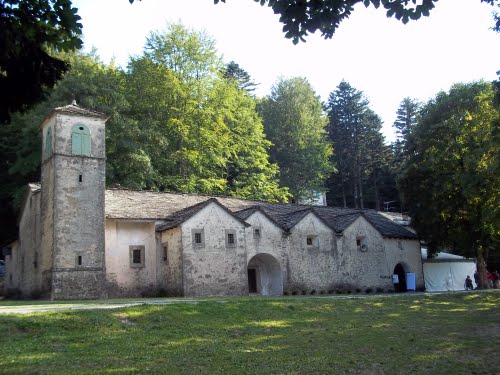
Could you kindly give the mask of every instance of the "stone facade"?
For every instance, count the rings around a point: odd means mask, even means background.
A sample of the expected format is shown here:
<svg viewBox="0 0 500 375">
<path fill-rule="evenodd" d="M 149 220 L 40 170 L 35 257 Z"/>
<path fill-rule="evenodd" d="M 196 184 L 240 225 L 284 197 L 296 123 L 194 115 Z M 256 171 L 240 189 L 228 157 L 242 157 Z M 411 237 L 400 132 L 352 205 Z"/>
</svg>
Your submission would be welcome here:
<svg viewBox="0 0 500 375">
<path fill-rule="evenodd" d="M 105 188 L 105 157 L 104 130 L 105 116 L 72 105 L 56 109 L 41 125 L 43 137 L 41 186 L 30 184 L 21 214 L 19 238 L 7 258 L 6 288 L 28 297 L 40 296 L 54 299 L 132 297 L 160 295 L 183 296 L 240 295 L 255 293 L 266 295 L 330 293 L 339 290 L 362 291 L 393 289 L 392 275 L 398 272 L 402 278 L 408 272 L 416 275 L 416 288 L 423 289 L 423 280 L 419 241 L 415 235 L 373 211 L 268 203 L 231 198 L 169 193 L 144 192 Z"/>
</svg>

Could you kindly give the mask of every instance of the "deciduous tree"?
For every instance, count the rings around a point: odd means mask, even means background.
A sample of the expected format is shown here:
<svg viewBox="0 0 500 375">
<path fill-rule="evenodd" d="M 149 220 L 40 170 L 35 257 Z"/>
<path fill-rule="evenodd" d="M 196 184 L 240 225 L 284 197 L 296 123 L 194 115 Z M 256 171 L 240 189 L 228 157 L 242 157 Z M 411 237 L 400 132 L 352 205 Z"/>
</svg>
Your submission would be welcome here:
<svg viewBox="0 0 500 375">
<path fill-rule="evenodd" d="M 259 106 L 259 111 L 263 118 L 266 135 L 273 144 L 270 151 L 271 160 L 280 166 L 280 185 L 288 187 L 296 199 L 307 198 L 315 192 L 324 191 L 326 178 L 334 170 L 329 160 L 333 150 L 327 140 L 326 129 L 327 120 L 322 109 L 322 104 L 307 80 L 298 77 L 289 79 L 281 79 L 272 87 L 271 94 L 263 99 Z"/>
<path fill-rule="evenodd" d="M 80 18 L 77 14 L 77 9 L 73 8 L 70 0 L 0 0 L 0 123 L 9 123 L 12 113 L 28 109 L 43 98 L 46 90 L 52 88 L 62 77 L 69 67 L 68 63 L 54 56 L 50 49 L 57 51 L 68 51 L 78 49 L 82 46 L 81 36 L 82 25 L 78 22 Z"/>
<path fill-rule="evenodd" d="M 493 92 L 491 84 L 483 82 L 453 85 L 448 92 L 441 92 L 424 106 L 421 117 L 410 136 L 411 142 L 409 157 L 400 180 L 400 184 L 412 220 L 412 224 L 421 238 L 427 242 L 430 254 L 444 248 L 463 255 L 476 257 L 481 280 L 481 285 L 485 287 L 485 262 L 489 252 L 497 252 L 500 247 L 500 133 L 499 129 L 500 112 L 493 104 Z"/>
<path fill-rule="evenodd" d="M 277 168 L 269 162 L 267 151 L 269 145 L 264 136 L 261 122 L 256 114 L 254 99 L 244 90 L 240 90 L 238 80 L 224 78 L 221 73 L 224 66 L 214 47 L 214 41 L 205 34 L 189 30 L 181 25 L 171 24 L 164 33 L 153 32 L 147 41 L 144 55 L 130 61 L 127 83 L 127 96 L 134 105 L 129 115 L 140 123 L 142 143 L 151 162 L 155 178 L 153 189 L 237 195 L 269 200 L 281 200 L 287 197 L 286 189 L 280 189 L 276 178 Z"/>
<path fill-rule="evenodd" d="M 382 7 L 386 12 L 387 17 L 394 17 L 405 24 L 412 20 L 417 20 L 423 16 L 428 16 L 438 0 L 324 0 L 320 1 L 310 0 L 301 1 L 291 0 L 254 0 L 263 6 L 267 4 L 275 13 L 280 15 L 280 22 L 284 24 L 283 29 L 286 37 L 292 39 L 294 44 L 304 40 L 308 34 L 319 30 L 325 38 L 331 38 L 341 23 L 343 21 L 350 17 L 358 3 L 368 7 L 372 5 L 376 8 Z M 500 2 L 496 0 L 481 0 L 481 2 L 500 7 Z M 496 30 L 500 29 L 500 19 L 497 12 L 494 17 Z M 220 0 L 213 0 L 216 5 Z M 135 0 L 129 0 L 132 4 Z"/>
</svg>

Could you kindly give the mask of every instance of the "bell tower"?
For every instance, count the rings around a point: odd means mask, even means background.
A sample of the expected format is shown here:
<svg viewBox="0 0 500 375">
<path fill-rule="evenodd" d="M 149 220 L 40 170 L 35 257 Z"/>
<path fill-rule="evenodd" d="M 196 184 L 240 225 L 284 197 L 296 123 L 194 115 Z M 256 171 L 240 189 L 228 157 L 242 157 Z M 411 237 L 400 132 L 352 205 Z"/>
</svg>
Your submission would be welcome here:
<svg viewBox="0 0 500 375">
<path fill-rule="evenodd" d="M 41 204 L 41 251 L 48 263 L 43 278 L 44 287 L 49 291 L 52 299 L 70 299 L 97 298 L 105 296 L 105 265 L 104 261 L 105 233 L 105 133 L 105 122 L 108 118 L 104 114 L 85 109 L 74 103 L 54 109 L 41 124 L 43 138 L 41 176 L 42 189 Z"/>
</svg>

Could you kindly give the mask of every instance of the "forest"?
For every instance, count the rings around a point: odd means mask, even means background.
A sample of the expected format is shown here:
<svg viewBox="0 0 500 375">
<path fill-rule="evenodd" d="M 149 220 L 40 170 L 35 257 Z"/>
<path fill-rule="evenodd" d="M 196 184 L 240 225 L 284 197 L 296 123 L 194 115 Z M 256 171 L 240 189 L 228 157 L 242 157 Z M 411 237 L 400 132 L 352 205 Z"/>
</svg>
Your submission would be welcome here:
<svg viewBox="0 0 500 375">
<path fill-rule="evenodd" d="M 443 249 L 496 262 L 500 245 L 500 111 L 496 84 L 484 81 L 457 84 L 423 104 L 409 97 L 401 99 L 394 125 L 398 140 L 388 145 L 381 132 L 382 120 L 370 107 L 370 103 L 361 90 L 342 80 L 324 103 L 304 77 L 281 78 L 274 85 L 268 96 L 256 98 L 254 91 L 258 84 L 236 61 L 225 62 L 215 49 L 215 41 L 205 33 L 189 29 L 180 24 L 169 24 L 165 32 L 152 32 L 146 41 L 142 55 L 130 58 L 126 69 L 102 62 L 96 52 L 53 52 L 54 56 L 71 66 L 54 87 L 46 92 L 45 99 L 26 111 L 13 113 L 9 121 L 0 127 L 0 151 L 2 244 L 16 236 L 16 217 L 27 183 L 40 181 L 41 136 L 38 126 L 51 109 L 76 101 L 80 106 L 101 112 L 109 116 L 106 126 L 107 165 L 106 176 L 108 187 L 223 195 L 277 202 L 300 202 L 325 191 L 329 205 L 362 209 L 391 210 L 409 215 L 416 230 L 432 252 Z"/>
</svg>

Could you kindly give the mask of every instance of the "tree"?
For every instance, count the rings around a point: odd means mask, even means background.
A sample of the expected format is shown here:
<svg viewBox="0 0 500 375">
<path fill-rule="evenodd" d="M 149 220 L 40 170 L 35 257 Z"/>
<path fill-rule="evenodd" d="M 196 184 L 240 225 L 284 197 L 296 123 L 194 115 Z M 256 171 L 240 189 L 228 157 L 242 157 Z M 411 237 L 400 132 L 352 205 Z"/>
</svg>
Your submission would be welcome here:
<svg viewBox="0 0 500 375">
<path fill-rule="evenodd" d="M 243 69 L 235 62 L 231 60 L 225 67 L 223 71 L 223 76 L 227 79 L 231 79 L 236 81 L 240 89 L 244 90 L 251 94 L 253 93 L 258 85 L 252 80 L 248 72 Z"/>
<path fill-rule="evenodd" d="M 361 2 L 367 7 L 371 5 L 378 9 L 381 5 L 386 11 L 387 17 L 394 17 L 405 24 L 412 20 L 417 20 L 423 16 L 428 16 L 438 0 L 331 0 L 315 1 L 311 0 L 307 1 L 285 0 L 254 0 L 263 6 L 266 4 L 273 9 L 274 13 L 280 15 L 280 22 L 284 24 L 283 30 L 286 37 L 291 39 L 295 45 L 300 41 L 305 41 L 305 36 L 319 30 L 324 38 L 331 38 L 339 26 L 341 22 L 348 18 L 354 10 L 354 6 Z M 492 6 L 496 5 L 500 7 L 500 0 L 480 0 Z M 497 13 L 494 18 L 495 20 L 495 28 L 500 30 L 500 19 Z M 214 0 L 215 4 L 219 3 L 219 0 Z M 131 4 L 135 0 L 129 0 Z"/>
<path fill-rule="evenodd" d="M 72 7 L 71 0 L 0 0 L 0 24 L 2 30 L 0 34 L 0 123 L 8 123 L 13 112 L 26 110 L 42 99 L 47 89 L 52 88 L 62 77 L 69 67 L 68 63 L 52 55 L 49 50 L 62 51 L 68 51 L 81 48 L 82 42 L 80 38 L 82 26 L 79 22 L 80 18 L 77 14 L 77 9 Z"/>
<path fill-rule="evenodd" d="M 391 146 L 393 154 L 392 170 L 395 176 L 400 175 L 403 167 L 406 163 L 409 151 L 411 139 L 411 135 L 417 123 L 419 111 L 421 107 L 421 103 L 415 99 L 407 97 L 401 101 L 396 114 L 397 118 L 392 126 L 396 129 L 397 139 Z M 398 194 L 399 202 L 402 202 L 402 198 L 400 194 Z"/>
<path fill-rule="evenodd" d="M 204 33 L 191 31 L 181 25 L 171 24 L 165 33 L 152 33 L 147 39 L 144 56 L 131 59 L 127 79 L 127 98 L 134 104 L 129 113 L 141 126 L 140 143 L 151 162 L 154 177 L 151 188 L 156 189 L 242 196 L 270 200 L 286 200 L 286 189 L 280 189 L 276 180 L 277 167 L 269 162 L 267 151 L 269 144 L 265 139 L 260 120 L 256 114 L 254 100 L 246 91 L 239 88 L 236 80 L 222 78 L 223 65 L 214 48 L 214 41 Z"/>
<path fill-rule="evenodd" d="M 281 186 L 287 186 L 296 199 L 308 198 L 315 192 L 324 190 L 326 177 L 333 171 L 329 158 L 332 153 L 331 146 L 328 142 L 325 129 L 327 120 L 323 113 L 321 102 L 305 78 L 281 79 L 272 87 L 271 94 L 263 99 L 258 108 L 264 122 L 265 132 L 272 144 L 270 151 L 271 161 L 277 163 L 280 168 L 280 180 Z"/>
<path fill-rule="evenodd" d="M 381 172 L 384 158 L 388 156 L 389 151 L 384 144 L 383 137 L 381 133 L 382 121 L 369 107 L 369 103 L 362 92 L 354 88 L 347 81 L 342 81 L 335 91 L 331 92 L 326 107 L 329 120 L 328 133 L 334 149 L 333 161 L 339 173 L 332 175 L 329 181 L 329 195 L 331 203 L 360 208 L 365 208 L 365 187 L 369 186 L 372 193 L 372 205 L 378 209 L 380 205 L 379 183 L 382 176 Z"/>
<path fill-rule="evenodd" d="M 436 252 L 440 248 L 445 248 L 460 254 L 476 257 L 481 281 L 480 285 L 485 287 L 485 262 L 489 252 L 497 252 L 500 247 L 500 134 L 499 130 L 500 112 L 493 104 L 493 90 L 491 84 L 483 82 L 453 85 L 449 92 L 441 92 L 423 107 L 421 117 L 410 136 L 411 144 L 408 160 L 399 181 L 412 221 L 412 225 L 422 239 L 426 241 L 431 254 Z"/>
<path fill-rule="evenodd" d="M 306 0 L 302 1 L 290 0 L 254 0 L 263 6 L 267 4 L 275 13 L 280 15 L 279 21 L 284 24 L 283 29 L 287 38 L 291 39 L 295 45 L 300 41 L 305 42 L 305 37 L 309 34 L 319 30 L 325 39 L 331 38 L 341 23 L 351 15 L 354 10 L 354 6 L 361 2 L 366 7 L 372 5 L 378 9 L 381 5 L 386 11 L 387 17 L 394 17 L 405 24 L 412 20 L 417 20 L 424 16 L 428 16 L 438 0 L 420 0 L 418 5 L 416 0 Z M 495 23 L 492 29 L 500 31 L 500 18 L 499 13 L 495 12 L 493 17 Z M 500 8 L 500 0 L 481 0 L 481 2 Z M 221 1 L 225 4 L 226 0 L 214 0 L 215 5 Z M 136 0 L 128 0 L 132 4 Z"/>
<path fill-rule="evenodd" d="M 396 130 L 397 135 L 399 139 L 406 139 L 411 133 L 413 129 L 417 122 L 417 117 L 421 104 L 417 100 L 407 97 L 402 100 L 400 104 L 396 114 L 397 116 L 393 126 Z"/>
</svg>

